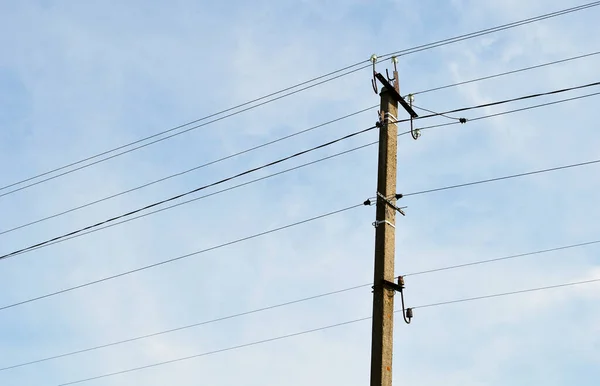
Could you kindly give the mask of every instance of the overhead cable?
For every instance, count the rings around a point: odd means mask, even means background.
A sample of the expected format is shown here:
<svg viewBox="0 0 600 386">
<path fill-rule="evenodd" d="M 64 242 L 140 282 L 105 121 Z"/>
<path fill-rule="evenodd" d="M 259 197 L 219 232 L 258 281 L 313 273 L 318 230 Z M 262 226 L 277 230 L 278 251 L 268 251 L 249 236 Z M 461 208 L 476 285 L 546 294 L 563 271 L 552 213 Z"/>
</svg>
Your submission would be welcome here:
<svg viewBox="0 0 600 386">
<path fill-rule="evenodd" d="M 353 324 L 371 319 L 371 317 L 365 317 L 312 329 L 261 340 L 248 343 L 188 356 L 127 369 L 95 376 L 61 384 L 57 386 L 65 386 L 82 383 L 94 380 L 106 378 L 156 367 L 197 358 L 240 349 L 261 344 L 290 338 L 316 332 Z M 412 307 L 412 309 L 419 309 L 436 307 L 444 305 L 468 302 L 478 300 L 494 298 L 526 293 L 569 287 L 600 282 L 600 278 L 588 280 L 566 283 L 550 286 L 526 289 L 524 290 L 500 293 L 488 295 L 454 300 Z M 403 310 L 397 310 L 393 313 L 401 312 Z"/>
<path fill-rule="evenodd" d="M 263 100 L 263 102 L 229 114 L 205 123 L 188 128 L 170 135 L 107 157 L 45 179 L 35 183 L 12 191 L 12 193 L 56 178 L 119 156 L 181 134 L 252 109 L 333 80 L 370 67 L 369 60 L 364 60 L 359 62 L 280 90 L 206 116 L 143 138 L 85 158 L 0 187 L 1 191 L 62 170 L 67 169 L 109 154 L 183 128 L 188 126 Z M 497 26 L 433 42 L 383 55 L 382 59 L 389 58 L 393 56 L 403 56 L 466 40 L 552 18 L 588 9 L 600 5 L 600 1 L 589 3 Z M 291 90 L 294 90 L 284 95 L 278 95 Z M 297 90 L 293 89 L 306 85 L 307 86 Z M 316 81 L 320 82 L 313 84 L 309 84 Z M 268 99 L 277 95 L 277 97 Z"/>
</svg>

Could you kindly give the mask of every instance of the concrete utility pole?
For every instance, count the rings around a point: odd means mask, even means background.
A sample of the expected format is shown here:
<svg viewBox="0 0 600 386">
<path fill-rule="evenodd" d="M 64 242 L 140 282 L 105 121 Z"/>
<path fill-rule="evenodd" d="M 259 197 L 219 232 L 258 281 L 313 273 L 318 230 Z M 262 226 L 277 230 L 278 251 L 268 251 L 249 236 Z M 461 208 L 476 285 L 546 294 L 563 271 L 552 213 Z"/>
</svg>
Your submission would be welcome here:
<svg viewBox="0 0 600 386">
<path fill-rule="evenodd" d="M 395 212 L 378 194 L 376 206 L 375 263 L 374 269 L 373 314 L 371 365 L 371 386 L 392 386 L 392 367 L 394 299 L 395 290 L 384 285 L 384 280 L 394 282 L 395 234 Z M 381 126 L 379 130 L 379 150 L 377 192 L 385 197 L 395 197 L 396 191 L 397 149 L 397 123 L 391 123 L 396 121 L 398 106 L 398 102 L 391 98 L 389 91 L 384 87 L 381 92 Z M 390 202 L 396 202 L 394 198 Z"/>
<path fill-rule="evenodd" d="M 403 100 L 399 93 L 398 71 L 394 70 L 394 85 L 374 70 L 373 89 L 377 89 L 376 83 L 378 79 L 383 85 L 380 95 L 379 147 L 376 214 L 375 255 L 373 297 L 372 340 L 371 365 L 371 386 L 392 386 L 392 378 L 393 330 L 394 318 L 394 296 L 396 291 L 401 290 L 401 284 L 394 284 L 395 234 L 395 225 L 396 211 L 403 212 L 396 207 L 397 138 L 397 123 L 398 103 L 402 104 L 412 117 L 417 116 L 410 106 Z M 373 68 L 376 58 L 373 62 Z"/>
</svg>

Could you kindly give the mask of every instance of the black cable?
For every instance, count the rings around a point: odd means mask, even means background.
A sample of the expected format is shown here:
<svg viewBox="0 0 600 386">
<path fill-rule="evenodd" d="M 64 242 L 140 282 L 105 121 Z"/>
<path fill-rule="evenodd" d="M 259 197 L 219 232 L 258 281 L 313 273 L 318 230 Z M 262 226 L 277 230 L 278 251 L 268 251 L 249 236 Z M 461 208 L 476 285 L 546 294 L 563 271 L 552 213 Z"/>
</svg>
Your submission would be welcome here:
<svg viewBox="0 0 600 386">
<path fill-rule="evenodd" d="M 417 109 L 425 111 L 437 115 L 435 116 L 440 116 L 453 120 L 459 121 L 459 123 L 466 123 L 466 121 L 464 122 L 461 121 L 465 118 L 459 118 L 450 116 L 443 113 L 438 113 L 434 111 L 412 104 L 412 107 Z"/>
<path fill-rule="evenodd" d="M 566 62 L 589 57 L 600 54 L 600 51 L 598 51 L 585 54 L 581 55 L 558 60 L 544 63 L 532 66 L 526 67 L 504 72 L 460 82 L 450 84 L 416 92 L 410 94 L 415 95 L 422 94 L 449 88 L 467 84 L 476 82 L 495 78 L 503 76 L 517 73 L 540 68 L 552 65 Z"/>
<path fill-rule="evenodd" d="M 0 260 L 8 258 L 15 255 L 20 254 L 32 249 L 36 249 L 39 247 L 82 232 L 123 218 L 183 197 L 211 187 L 216 186 L 235 179 L 283 162 L 288 160 L 331 145 L 342 141 L 377 128 L 377 126 L 371 126 L 371 127 L 352 133 L 328 142 L 299 152 L 291 155 L 245 171 L 209 184 L 199 187 L 189 191 L 148 205 L 108 219 L 47 240 L 19 250 L 0 256 Z"/>
<path fill-rule="evenodd" d="M 204 117 L 129 143 L 83 159 L 1 187 L 0 191 L 32 180 L 88 161 L 161 135 L 216 116 L 293 89 L 353 68 L 369 61 L 365 60 L 332 72 L 286 88 L 241 104 Z M 390 57 L 394 55 L 407 55 L 473 38 L 519 26 L 578 11 L 600 5 L 600 1 L 573 7 L 543 15 L 482 30 L 471 33 L 453 37 L 384 55 L 380 58 Z M 177 135 L 206 125 L 263 105 L 299 92 L 367 68 L 371 68 L 371 63 L 334 77 L 275 98 L 225 116 L 204 124 L 190 128 L 176 134 Z M 73 171 L 82 169 L 129 152 L 127 151 L 75 169 Z M 144 145 L 130 151 L 173 137 L 174 135 Z M 42 182 L 59 177 L 69 172 L 47 179 Z"/>
<path fill-rule="evenodd" d="M 299 299 L 235 314 L 170 329 L 117 341 L 88 348 L 69 352 L 40 359 L 0 368 L 1 371 L 22 367 L 51 360 L 65 357 L 131 342 L 166 334 L 235 318 L 274 309 L 329 296 L 371 286 L 374 284 L 367 283 L 359 285 Z M 540 254 L 586 246 L 600 243 L 600 240 L 568 245 L 547 249 L 513 255 L 492 259 L 476 261 L 469 263 L 411 273 L 403 275 L 404 277 L 420 275 L 447 270 L 455 269 L 475 265 L 484 264 Z"/>
<path fill-rule="evenodd" d="M 61 212 L 27 223 L 0 232 L 1 235 L 8 233 L 54 218 L 85 208 L 90 206 L 155 184 L 208 166 L 237 156 L 269 145 L 318 128 L 364 112 L 377 107 L 377 105 L 370 107 L 324 123 L 280 138 L 230 155 L 165 177 L 150 182 L 131 189 L 102 198 Z M 592 56 L 600 53 L 600 51 L 547 63 L 479 78 L 418 92 L 424 93 L 455 86 L 506 75 L 518 72 L 573 60 Z M 449 125 L 450 124 L 444 124 L 420 128 L 419 130 Z M 577 97 L 556 102 L 552 102 L 546 105 L 558 103 L 569 100 L 580 99 Z M 414 107 L 431 113 L 435 113 L 434 111 L 415 106 Z M 450 119 L 459 120 L 460 118 L 451 117 L 443 114 L 438 114 Z M 476 118 L 470 120 L 484 119 L 482 118 Z M 532 108 L 534 108 L 543 105 L 537 105 Z M 526 110 L 532 107 L 521 109 Z M 596 93 L 589 95 L 598 95 Z"/>
<path fill-rule="evenodd" d="M 0 231 L 0 235 L 6 234 L 44 221 L 51 219 L 100 203 L 147 187 L 206 167 L 267 146 L 296 136 L 342 120 L 370 110 L 379 106 L 377 105 L 364 109 L 355 112 L 297 132 L 279 138 L 235 153 L 191 168 L 141 185 L 91 202 L 36 220 L 8 229 Z"/>
<path fill-rule="evenodd" d="M 493 102 L 467 107 L 446 111 L 442 113 L 433 113 L 428 115 L 420 116 L 413 119 L 415 120 L 424 119 L 439 116 L 460 112 L 494 106 L 524 100 L 557 94 L 571 91 L 586 88 L 600 85 L 600 82 L 593 82 L 587 84 L 561 89 L 540 93 L 532 94 L 514 98 Z M 398 120 L 392 123 L 398 123 L 407 122 L 412 119 L 401 119 L 403 120 Z"/>
<path fill-rule="evenodd" d="M 170 209 L 202 199 L 222 193 L 263 180 L 311 165 L 342 155 L 346 154 L 377 144 L 378 140 L 367 144 L 303 164 L 272 174 L 205 195 L 186 201 L 153 211 L 99 228 L 92 229 L 84 232 L 45 244 L 41 246 L 33 247 L 24 251 L 12 254 L 13 256 L 39 249 L 43 247 L 52 245 L 108 228 L 141 218 Z M 470 119 L 470 121 L 475 121 L 532 109 L 580 99 L 596 95 L 600 95 L 600 92 L 594 93 L 541 104 L 482 116 Z M 429 126 L 418 129 L 423 130 L 433 128 L 457 124 L 458 122 L 447 123 Z M 398 134 L 401 136 L 410 133 L 409 131 Z M 421 193 L 408 193 L 407 195 L 421 194 Z M 514 178 L 510 177 L 502 177 L 499 179 Z M 569 165 L 565 167 L 574 167 L 573 165 Z M 449 189 L 454 187 L 447 187 L 443 189 Z"/>
<path fill-rule="evenodd" d="M 335 324 L 271 338 L 235 346 L 174 359 L 119 371 L 61 384 L 57 386 L 66 386 L 114 376 L 160 366 L 224 352 L 289 338 L 343 326 L 369 320 L 372 317 L 365 317 Z M 506 296 L 566 287 L 600 282 L 600 278 L 589 280 L 567 283 L 556 285 L 502 293 L 443 302 L 413 307 L 411 309 L 418 309 L 435 307 L 445 305 Z M 401 312 L 403 310 L 397 310 L 393 313 Z"/>
<path fill-rule="evenodd" d="M 504 112 L 496 113 L 468 119 L 469 123 L 470 122 L 481 120 L 513 113 L 525 111 L 541 107 L 545 107 L 566 102 L 571 101 L 582 99 L 589 97 L 600 95 L 600 92 L 596 92 L 575 97 L 567 98 L 555 101 L 529 106 L 522 108 L 510 110 Z M 448 123 L 439 124 L 417 128 L 421 131 L 429 129 L 434 128 L 442 127 L 462 123 L 460 122 L 446 122 Z"/>
<path fill-rule="evenodd" d="M 160 266 L 177 261 L 193 256 L 201 254 L 228 246 L 236 244 L 293 227 L 323 218 L 364 206 L 363 203 L 351 206 L 323 214 L 287 225 L 275 228 L 231 241 L 204 249 L 144 266 L 92 281 L 79 285 L 67 288 L 57 291 L 0 307 L 0 311 L 54 296 L 93 285 L 142 271 Z"/>
</svg>

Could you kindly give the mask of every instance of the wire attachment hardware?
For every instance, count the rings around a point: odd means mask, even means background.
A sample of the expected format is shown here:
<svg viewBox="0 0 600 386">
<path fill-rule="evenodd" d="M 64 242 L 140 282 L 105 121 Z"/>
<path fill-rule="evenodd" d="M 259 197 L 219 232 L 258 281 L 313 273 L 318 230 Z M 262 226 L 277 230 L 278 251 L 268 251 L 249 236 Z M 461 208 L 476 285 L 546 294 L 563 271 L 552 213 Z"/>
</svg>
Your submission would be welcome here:
<svg viewBox="0 0 600 386">
<path fill-rule="evenodd" d="M 407 207 L 398 207 L 387 198 L 385 196 L 378 192 L 377 195 L 378 199 L 380 199 L 389 206 L 404 216 L 406 216 L 405 212 L 402 210 L 406 208 Z M 395 195 L 395 196 L 398 200 L 398 196 L 402 197 L 402 195 Z"/>
<path fill-rule="evenodd" d="M 395 283 L 385 280 L 382 281 L 383 286 L 400 293 L 401 297 L 402 310 L 403 318 L 406 324 L 410 324 L 412 320 L 413 316 L 413 308 L 405 308 L 404 295 L 405 284 L 403 276 L 398 276 L 397 283 Z"/>
<path fill-rule="evenodd" d="M 376 228 L 382 224 L 387 224 L 392 227 L 395 228 L 395 225 L 390 222 L 387 220 L 379 220 L 381 221 L 376 221 L 371 224 Z"/>
<path fill-rule="evenodd" d="M 417 140 L 421 135 L 420 130 L 416 128 L 413 127 L 413 118 L 411 115 L 410 122 L 411 135 L 414 140 Z M 412 109 L 415 97 L 414 99 L 414 94 L 408 94 L 407 98 L 409 103 L 409 105 Z"/>
<path fill-rule="evenodd" d="M 373 89 L 376 95 L 377 93 L 378 95 L 378 87 L 376 79 L 376 74 L 377 74 L 375 66 L 376 63 L 378 58 L 376 54 L 372 54 L 374 55 L 371 55 L 370 60 L 372 63 L 373 74 L 373 78 L 371 81 Z"/>
</svg>

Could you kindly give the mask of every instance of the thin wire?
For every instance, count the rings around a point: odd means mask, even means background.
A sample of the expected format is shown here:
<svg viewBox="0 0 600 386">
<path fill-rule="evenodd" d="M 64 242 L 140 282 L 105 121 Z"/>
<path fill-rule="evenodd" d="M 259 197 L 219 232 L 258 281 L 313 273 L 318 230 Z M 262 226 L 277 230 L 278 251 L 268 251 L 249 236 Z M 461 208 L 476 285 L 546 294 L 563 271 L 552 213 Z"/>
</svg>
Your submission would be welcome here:
<svg viewBox="0 0 600 386">
<path fill-rule="evenodd" d="M 259 178 L 205 195 L 150 212 L 118 222 L 110 224 L 55 241 L 38 247 L 32 248 L 26 251 L 13 254 L 16 255 L 32 251 L 66 241 L 115 226 L 122 224 L 154 214 L 209 197 L 235 189 L 295 170 L 346 154 L 377 144 L 378 140 L 370 143 L 319 159 L 291 168 Z M 513 113 L 575 100 L 597 95 L 600 95 L 600 92 L 581 96 L 530 106 L 523 108 L 482 116 L 470 119 L 470 121 L 474 121 Z M 439 124 L 421 128 L 418 130 L 424 130 L 437 127 L 456 124 L 459 122 L 450 122 L 452 123 Z M 397 135 L 398 137 L 411 133 L 407 131 Z"/>
<path fill-rule="evenodd" d="M 461 118 L 452 117 L 448 115 L 442 113 L 438 113 L 434 111 L 424 108 L 417 106 L 413 104 L 412 107 L 431 113 L 453 120 L 456 120 L 460 122 Z"/>
<path fill-rule="evenodd" d="M 200 326 L 219 322 L 247 315 L 274 309 L 329 296 L 371 286 L 373 282 L 359 285 L 299 299 L 265 307 L 245 312 L 234 314 L 223 317 L 178 327 L 122 340 L 96 346 L 40 359 L 0 368 L 0 371 L 21 367 L 87 352 L 153 337 Z M 470 263 L 405 274 L 404 277 L 428 274 L 440 271 L 461 268 L 474 265 L 484 264 L 540 254 L 592 245 L 600 243 L 600 240 L 568 245 L 514 255 L 491 259 L 477 261 Z"/>
<path fill-rule="evenodd" d="M 0 231 L 0 235 L 8 233 L 61 216 L 109 200 L 150 186 L 206 167 L 238 156 L 296 136 L 342 120 L 365 112 L 377 107 L 377 105 L 364 109 L 355 112 L 300 131 L 291 134 L 238 152 L 191 168 L 141 185 L 103 198 L 95 200 L 79 206 L 36 220 L 8 229 Z"/>
<path fill-rule="evenodd" d="M 600 82 L 593 82 L 587 84 L 561 89 L 540 93 L 526 95 L 524 96 L 498 101 L 466 107 L 456 109 L 443 112 L 444 113 L 435 113 L 414 118 L 414 120 L 431 118 L 432 117 L 440 116 L 444 114 L 449 114 L 453 113 L 466 111 L 499 105 L 535 98 L 557 94 L 576 90 L 600 85 Z M 412 119 L 403 119 L 392 122 L 393 123 L 398 123 L 407 122 Z"/>
<path fill-rule="evenodd" d="M 474 32 L 438 41 L 438 42 L 426 44 L 411 49 L 410 54 L 422 51 L 445 45 L 454 43 L 473 38 L 508 29 L 525 25 L 539 21 L 594 7 L 600 5 L 600 0 L 582 5 L 569 8 L 517 21 L 494 27 L 489 28 Z M 406 50 L 402 50 L 383 55 L 382 57 L 402 56 L 406 54 Z"/>
<path fill-rule="evenodd" d="M 566 165 L 529 172 L 522 173 L 509 175 L 505 176 L 482 180 L 460 184 L 425 190 L 416 192 L 412 192 L 407 194 L 403 194 L 404 197 L 419 195 L 442 191 L 452 189 L 481 184 L 493 182 L 515 178 L 543 173 L 560 170 L 595 164 L 600 163 L 600 159 L 595 160 Z"/>
<path fill-rule="evenodd" d="M 414 276 L 427 274 L 437 272 L 450 270 L 472 266 L 507 260 L 513 259 L 540 254 L 569 249 L 592 245 L 600 243 L 600 240 L 596 240 L 587 242 L 568 245 L 547 249 L 524 253 L 496 258 L 484 260 L 475 261 L 461 264 L 421 271 L 407 274 L 402 276 Z"/>
<path fill-rule="evenodd" d="M 460 82 L 450 84 L 429 89 L 412 93 L 410 94 L 415 95 L 422 94 L 445 89 L 458 86 L 504 76 L 517 73 L 540 68 L 552 65 L 566 62 L 589 57 L 600 54 L 600 51 L 597 51 L 581 55 L 558 60 L 544 63 L 532 66 L 526 67 L 504 72 Z"/>
<path fill-rule="evenodd" d="M 305 90 L 327 82 L 323 81 L 300 89 L 259 104 L 235 112 L 212 120 L 199 125 L 193 126 L 184 130 L 130 149 L 124 151 L 79 167 L 58 174 L 12 190 L 8 192 L 0 194 L 0 197 L 6 196 L 57 178 L 89 167 L 117 157 L 168 139 L 211 124 L 236 115 L 271 102 Z M 69 165 L 50 171 L 44 173 L 10 185 L 0 189 L 1 190 L 39 177 L 40 176 L 49 174 L 55 171 L 64 169 L 86 161 L 79 161 Z M 326 81 L 333 80 L 357 71 L 362 68 L 337 76 Z M 95 155 L 85 160 L 96 158 L 100 155 Z M 109 153 L 116 150 L 114 149 L 100 154 Z M 120 148 L 129 146 L 130 144 L 121 146 Z M 136 142 L 145 141 L 143 139 Z"/>
<path fill-rule="evenodd" d="M 205 120 L 270 97 L 339 73 L 351 69 L 364 63 L 368 63 L 370 60 L 364 60 L 335 71 L 283 89 L 204 117 L 129 143 L 80 160 L 4 186 L 0 187 L 0 191 L 32 180 L 85 162 L 133 145 L 179 129 L 192 124 Z M 580 6 L 569 8 L 562 10 L 482 30 L 449 38 L 399 51 L 381 56 L 382 59 L 396 55 L 407 55 L 473 38 L 543 20 L 582 10 L 600 5 L 600 0 Z M 334 77 L 270 100 L 242 110 L 218 119 L 223 119 L 277 100 L 307 89 L 342 77 L 364 69 L 371 68 L 371 63 L 366 65 Z M 93 165 L 126 153 L 123 153 L 83 166 L 88 167 Z M 203 124 L 183 132 L 189 131 L 204 126 Z M 160 141 L 156 141 L 148 144 L 156 143 Z M 80 170 L 84 167 L 75 169 Z M 206 124 L 215 122 L 213 121 Z"/>
<path fill-rule="evenodd" d="M 434 307 L 451 304 L 474 301 L 476 300 L 487 299 L 506 296 L 546 290 L 559 288 L 579 285 L 600 282 L 600 278 L 594 279 L 555 285 L 521 290 L 489 295 L 467 298 L 435 303 L 414 307 L 412 309 Z"/>
<path fill-rule="evenodd" d="M 21 254 L 28 251 L 64 238 L 75 235 L 84 231 L 89 230 L 143 211 L 183 197 L 211 187 L 216 186 L 240 177 L 266 168 L 300 156 L 308 153 L 331 145 L 377 128 L 377 126 L 371 126 L 371 127 L 352 133 L 328 142 L 302 151 L 291 155 L 245 171 L 209 184 L 202 186 L 181 194 L 162 200 L 128 212 L 79 229 L 18 250 L 4 255 L 0 256 L 0 260 L 5 259 L 18 254 Z"/>
<path fill-rule="evenodd" d="M 522 108 L 510 110 L 504 112 L 496 113 L 468 119 L 468 122 L 471 122 L 494 117 L 535 109 L 540 107 L 544 107 L 571 101 L 582 99 L 589 97 L 600 95 L 600 92 L 596 92 L 575 97 L 567 98 L 555 101 L 529 106 Z M 447 123 L 439 124 L 417 128 L 421 131 L 430 129 L 435 128 L 458 124 L 461 122 L 449 122 Z"/>
<path fill-rule="evenodd" d="M 372 317 L 365 317 L 335 324 L 271 338 L 235 346 L 174 359 L 119 371 L 61 384 L 57 386 L 66 386 L 119 375 L 179 362 L 220 353 L 280 340 L 343 326 L 369 320 Z M 574 282 L 556 285 L 502 293 L 456 300 L 412 307 L 414 309 L 430 308 L 445 305 L 506 296 L 566 287 L 600 282 L 600 278 L 590 280 Z M 395 310 L 394 313 L 402 312 L 400 310 Z"/>
<path fill-rule="evenodd" d="M 174 332 L 211 324 L 248 315 L 275 309 L 287 306 L 321 298 L 338 294 L 372 285 L 370 283 L 365 285 L 357 286 L 303 298 L 274 305 L 234 314 L 218 318 L 200 322 L 179 327 L 126 339 L 79 350 L 57 355 L 1 368 L 0 371 L 5 371 L 11 369 L 17 368 L 66 357 L 114 346 L 158 336 Z"/>
<path fill-rule="evenodd" d="M 292 137 L 323 126 L 352 116 L 369 110 L 378 106 L 373 106 L 331 121 L 322 124 L 275 140 L 231 155 L 187 170 L 125 191 L 55 214 L 0 232 L 0 235 L 7 233 L 51 219 L 119 196 L 154 184 L 219 162 L 269 145 Z M 542 93 L 523 96 L 509 100 L 494 102 L 493 103 L 460 109 L 457 111 L 463 111 L 475 108 L 487 107 L 490 105 L 497 105 L 512 102 L 518 100 L 528 99 L 546 95 L 565 92 L 600 84 L 600 82 Z M 461 118 L 455 118 L 447 115 L 447 113 L 439 113 L 417 106 L 413 106 L 429 112 L 433 114 L 416 118 L 420 119 L 438 116 L 443 116 L 450 119 L 459 120 Z M 448 124 L 442 124 L 419 129 L 422 130 L 433 127 L 440 127 Z M 409 121 L 409 119 L 395 121 L 397 123 Z M 551 102 L 547 105 L 558 103 L 561 102 Z M 528 107 L 518 111 L 529 109 L 533 107 Z M 580 99 L 576 97 L 568 100 Z M 476 118 L 471 120 L 476 120 L 484 118 Z M 457 112 L 455 110 L 450 112 Z"/>
<path fill-rule="evenodd" d="M 352 324 L 364 321 L 370 320 L 371 316 L 365 318 L 361 318 L 317 328 L 280 336 L 226 348 L 189 356 L 138 367 L 116 372 L 104 374 L 102 375 L 76 381 L 61 384 L 57 386 L 64 386 L 71 385 L 113 376 L 137 371 L 192 359 L 238 349 L 257 345 L 303 335 L 316 332 Z"/>
<path fill-rule="evenodd" d="M 142 271 L 160 266 L 211 251 L 260 237 L 283 230 L 320 219 L 364 206 L 363 203 L 351 206 L 323 214 L 290 224 L 265 231 L 241 238 L 204 249 L 144 266 L 102 278 L 79 285 L 71 287 L 18 302 L 0 307 L 0 311 L 54 296 L 97 284 L 125 276 Z"/>
<path fill-rule="evenodd" d="M 133 217 L 101 227 L 84 232 L 62 239 L 19 253 L 20 254 L 29 252 L 73 239 L 122 224 L 161 212 L 196 201 L 232 190 L 264 180 L 295 170 L 327 160 L 377 144 L 379 142 L 375 141 L 370 143 L 338 153 L 300 165 L 278 172 L 252 180 L 236 185 L 201 196 L 156 210 Z"/>
<path fill-rule="evenodd" d="M 361 110 L 356 112 L 313 127 L 266 143 L 201 165 L 195 167 L 139 186 L 104 198 L 93 201 L 83 205 L 18 226 L 4 231 L 0 231 L 0 235 L 20 229 L 54 218 L 79 210 L 84 208 L 149 186 L 182 175 L 248 152 L 252 151 L 306 132 L 338 121 L 367 111 L 378 106 L 376 105 L 369 108 Z M 482 77 L 425 90 L 414 93 L 412 95 L 422 94 L 462 85 L 530 70 L 584 58 L 600 54 L 600 51 L 589 53 L 545 63 Z M 434 114 L 436 112 L 426 109 L 414 105 L 412 106 Z M 423 130 L 433 127 L 441 127 L 441 124 L 418 129 Z M 450 119 L 461 120 L 458 118 L 441 115 Z M 557 103 L 553 101 L 551 104 Z M 443 124 L 444 126 L 449 124 Z"/>
</svg>

